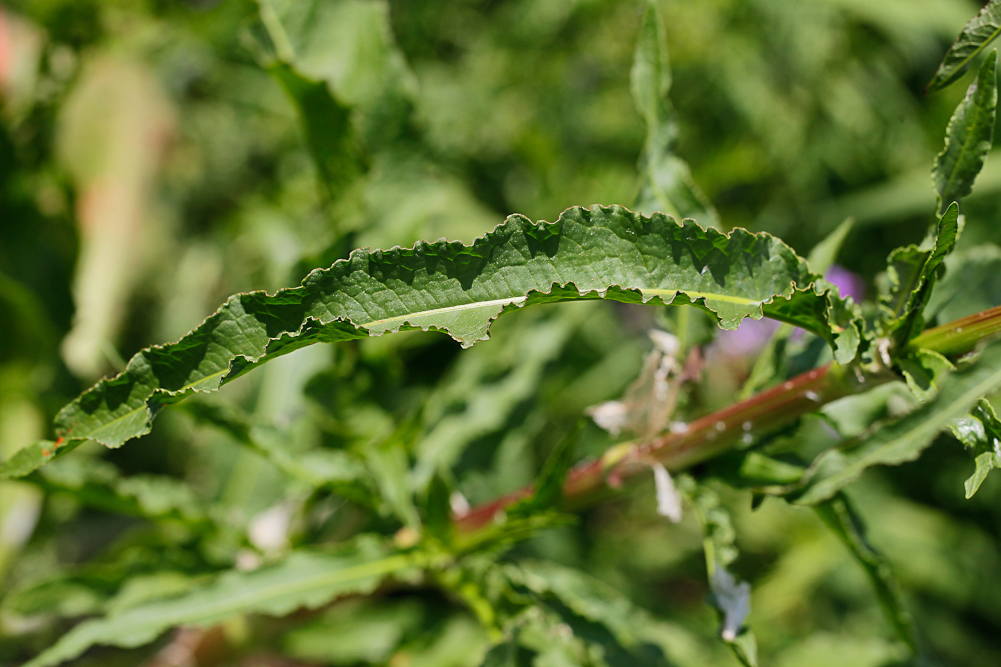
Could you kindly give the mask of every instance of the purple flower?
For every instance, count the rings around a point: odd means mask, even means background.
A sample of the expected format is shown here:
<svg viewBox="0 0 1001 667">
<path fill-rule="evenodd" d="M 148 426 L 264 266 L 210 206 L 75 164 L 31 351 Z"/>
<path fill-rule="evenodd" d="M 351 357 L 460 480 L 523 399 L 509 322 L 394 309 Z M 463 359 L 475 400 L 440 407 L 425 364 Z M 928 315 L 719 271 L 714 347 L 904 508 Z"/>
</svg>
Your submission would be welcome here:
<svg viewBox="0 0 1001 667">
<path fill-rule="evenodd" d="M 856 302 L 860 302 L 865 294 L 865 285 L 863 279 L 858 275 L 838 265 L 832 265 L 825 275 L 827 280 L 837 286 L 842 297 L 852 297 Z"/>
<path fill-rule="evenodd" d="M 754 320 L 749 318 L 742 321 L 736 331 L 720 331 L 715 340 L 716 345 L 729 356 L 740 357 L 747 357 L 755 355 L 762 349 L 779 325 L 777 321 L 769 319 Z"/>
</svg>

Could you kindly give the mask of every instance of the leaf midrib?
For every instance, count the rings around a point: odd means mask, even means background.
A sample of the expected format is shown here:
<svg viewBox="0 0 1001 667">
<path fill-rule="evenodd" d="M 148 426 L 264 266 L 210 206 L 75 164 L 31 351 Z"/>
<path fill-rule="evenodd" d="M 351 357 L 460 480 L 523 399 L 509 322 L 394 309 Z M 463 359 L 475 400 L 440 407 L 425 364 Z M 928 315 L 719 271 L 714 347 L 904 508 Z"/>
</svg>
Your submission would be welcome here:
<svg viewBox="0 0 1001 667">
<path fill-rule="evenodd" d="M 970 54 L 959 63 L 955 68 L 953 74 L 946 78 L 946 80 L 955 77 L 958 72 L 964 68 L 985 48 L 1001 33 L 1001 22 L 994 23 L 994 29 L 989 38 L 985 40 Z"/>
<path fill-rule="evenodd" d="M 979 88 L 981 84 L 978 77 L 977 83 L 978 89 L 975 93 L 972 104 L 974 108 L 974 117 L 971 122 L 966 124 L 967 136 L 960 146 L 960 150 L 951 169 L 941 196 L 942 198 L 940 205 L 946 205 L 945 197 L 945 193 L 951 189 L 963 159 L 974 138 L 974 130 L 982 114 L 982 110 L 980 106 L 977 102 L 977 98 L 980 92 Z"/>
<path fill-rule="evenodd" d="M 415 319 L 425 316 L 500 305 L 523 303 L 529 299 L 527 295 L 485 301 L 473 302 L 440 308 L 413 312 L 364 323 L 356 326 L 368 329 L 381 325 Z M 640 293 L 658 296 L 684 294 L 692 298 L 702 298 L 748 306 L 762 305 L 768 300 L 756 300 L 724 294 L 673 289 L 649 288 L 639 288 Z M 82 438 L 73 439 L 91 439 L 98 440 L 121 422 L 131 418 L 141 411 L 147 409 L 147 398 L 143 404 L 109 421 L 105 422 Z M 231 370 L 227 368 L 205 376 L 169 392 L 170 395 L 177 395 L 191 389 L 194 385 L 225 375 Z M 167 392 L 158 389 L 156 393 Z"/>
</svg>

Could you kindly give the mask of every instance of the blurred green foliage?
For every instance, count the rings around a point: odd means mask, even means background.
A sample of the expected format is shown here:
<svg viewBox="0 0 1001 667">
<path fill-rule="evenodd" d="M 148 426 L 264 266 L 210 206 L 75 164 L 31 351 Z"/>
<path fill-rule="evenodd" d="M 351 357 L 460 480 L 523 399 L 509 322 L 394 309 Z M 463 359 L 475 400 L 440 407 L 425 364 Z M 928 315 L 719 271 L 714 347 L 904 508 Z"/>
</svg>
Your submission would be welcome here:
<svg viewBox="0 0 1001 667">
<path fill-rule="evenodd" d="M 945 50 L 978 6 L 960 0 L 664 0 L 659 2 L 670 59 L 670 108 L 638 112 L 629 85 L 644 4 L 609 0 L 294 1 L 290 0 L 6 0 L 0 11 L 0 456 L 43 438 L 58 408 L 146 345 L 179 339 L 234 292 L 285 287 L 361 246 L 386 247 L 442 238 L 472 241 L 513 212 L 552 221 L 569 205 L 633 203 L 645 188 L 640 168 L 666 144 L 685 160 L 723 227 L 776 233 L 804 255 L 849 215 L 856 219 L 837 264 L 860 276 L 870 295 L 891 249 L 919 241 L 937 206 L 928 172 L 965 85 L 923 95 Z M 295 560 L 352 558 L 332 549 L 404 547 L 422 515 L 430 533 L 448 504 L 482 503 L 531 483 L 588 407 L 620 396 L 642 370 L 651 326 L 670 328 L 707 349 L 707 380 L 681 401 L 679 412 L 692 417 L 733 401 L 756 355 L 713 335 L 695 313 L 687 324 L 665 309 L 585 301 L 512 314 L 494 324 L 491 341 L 464 352 L 447 336 L 411 332 L 301 350 L 227 386 L 219 395 L 160 413 L 155 430 L 130 447 L 108 451 L 89 442 L 24 482 L 0 482 L 0 664 L 28 661 L 88 615 L 120 618 L 207 585 L 242 590 L 239 576 L 308 576 Z M 207 632 L 175 630 L 136 648 L 93 648 L 73 665 L 349 665 L 434 666 L 602 664 L 737 665 L 717 636 L 702 536 L 707 528 L 724 564 L 753 586 L 751 615 L 761 665 L 908 665 L 866 572 L 815 512 L 770 498 L 752 510 L 750 493 L 715 483 L 679 524 L 658 517 L 652 484 L 571 518 L 551 511 L 528 529 L 545 528 L 505 552 L 503 539 L 461 567 L 442 566 L 434 582 L 401 568 L 396 586 L 297 612 L 268 598 L 246 615 L 206 619 Z M 920 462 L 867 473 L 849 491 L 873 543 L 896 570 L 928 664 L 997 665 L 1001 657 L 1001 481 L 989 475 L 969 501 L 963 487 L 974 463 L 953 438 L 941 435 Z M 1000 257 L 1001 158 L 991 153 L 964 210 L 966 264 L 954 259 L 925 316 L 939 324 L 1001 303 L 993 275 Z M 613 440 L 589 421 L 576 439 L 576 458 L 599 455 Z M 677 136 L 656 139 L 644 122 L 670 114 Z M 809 340 L 791 340 L 801 365 L 823 358 Z M 898 415 L 908 399 L 888 392 L 879 409 Z M 819 419 L 802 424 L 822 441 L 831 426 Z M 357 546 L 361 533 L 381 534 L 385 543 Z"/>
</svg>

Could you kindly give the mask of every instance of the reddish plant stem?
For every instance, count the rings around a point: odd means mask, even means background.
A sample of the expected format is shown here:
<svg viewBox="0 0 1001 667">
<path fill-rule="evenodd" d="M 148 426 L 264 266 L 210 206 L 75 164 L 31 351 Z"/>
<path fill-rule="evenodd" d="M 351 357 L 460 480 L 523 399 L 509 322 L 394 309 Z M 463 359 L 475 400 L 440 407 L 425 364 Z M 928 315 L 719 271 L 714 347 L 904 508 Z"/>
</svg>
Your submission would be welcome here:
<svg viewBox="0 0 1001 667">
<path fill-rule="evenodd" d="M 622 480 L 644 471 L 653 463 L 660 463 L 671 471 L 680 471 L 725 452 L 742 442 L 751 442 L 757 436 L 788 424 L 828 403 L 850 395 L 861 393 L 900 377 L 890 370 L 831 364 L 799 375 L 777 386 L 696 420 L 653 441 L 642 444 L 622 443 L 613 447 L 597 460 L 582 463 L 572 469 L 564 485 L 564 499 L 569 502 L 608 486 L 618 487 Z M 1001 330 L 1001 306 L 928 330 L 910 342 L 909 348 L 930 350 L 952 358 L 972 351 L 978 343 Z M 472 533 L 490 524 L 507 506 L 533 493 L 533 487 L 527 487 L 452 518 L 459 534 Z"/>
</svg>

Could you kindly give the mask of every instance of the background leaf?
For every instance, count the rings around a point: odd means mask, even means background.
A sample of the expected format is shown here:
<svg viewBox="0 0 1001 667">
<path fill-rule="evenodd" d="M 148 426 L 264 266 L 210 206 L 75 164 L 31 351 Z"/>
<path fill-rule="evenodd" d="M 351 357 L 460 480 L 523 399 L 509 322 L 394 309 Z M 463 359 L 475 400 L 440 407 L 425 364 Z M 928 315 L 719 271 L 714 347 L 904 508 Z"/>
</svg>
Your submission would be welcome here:
<svg viewBox="0 0 1001 667">
<path fill-rule="evenodd" d="M 30 667 L 47 667 L 75 657 L 94 644 L 101 644 L 131 647 L 150 642 L 167 629 L 178 625 L 209 626 L 241 613 L 257 613 L 284 615 L 301 607 L 315 608 L 339 596 L 351 593 L 370 593 L 385 577 L 412 565 L 412 558 L 401 554 L 391 555 L 385 545 L 377 540 L 362 538 L 338 555 L 298 552 L 279 565 L 248 573 L 230 572 L 214 583 L 176 598 L 138 605 L 121 614 L 82 623 L 29 663 Z"/>
</svg>

